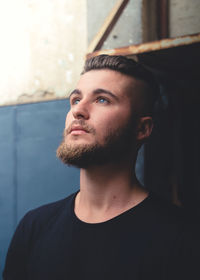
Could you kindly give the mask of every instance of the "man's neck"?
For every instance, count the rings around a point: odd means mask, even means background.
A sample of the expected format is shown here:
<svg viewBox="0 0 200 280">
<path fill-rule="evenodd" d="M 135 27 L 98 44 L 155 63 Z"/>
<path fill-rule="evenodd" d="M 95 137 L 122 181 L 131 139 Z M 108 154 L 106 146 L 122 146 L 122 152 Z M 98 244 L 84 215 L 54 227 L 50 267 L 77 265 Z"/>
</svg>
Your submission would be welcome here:
<svg viewBox="0 0 200 280">
<path fill-rule="evenodd" d="M 145 199 L 149 194 L 142 188 L 135 175 L 134 170 L 132 170 L 131 165 L 122 164 L 119 166 L 108 164 L 103 166 L 93 167 L 86 169 L 81 169 L 80 176 L 80 191 L 77 196 L 75 202 L 75 212 L 78 218 L 85 222 L 92 223 L 97 223 L 106 221 L 122 213 L 135 206 Z"/>
</svg>

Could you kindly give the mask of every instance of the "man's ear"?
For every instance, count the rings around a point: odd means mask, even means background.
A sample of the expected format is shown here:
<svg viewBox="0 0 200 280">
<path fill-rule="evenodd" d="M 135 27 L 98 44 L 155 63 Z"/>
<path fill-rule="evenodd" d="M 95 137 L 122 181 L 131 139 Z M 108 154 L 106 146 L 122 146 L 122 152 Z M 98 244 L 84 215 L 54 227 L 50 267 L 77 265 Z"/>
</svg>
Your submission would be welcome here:
<svg viewBox="0 0 200 280">
<path fill-rule="evenodd" d="M 137 140 L 141 142 L 142 142 L 148 138 L 151 134 L 153 127 L 153 121 L 151 117 L 147 116 L 148 117 L 143 117 L 139 118 L 137 126 L 136 137 Z"/>
</svg>

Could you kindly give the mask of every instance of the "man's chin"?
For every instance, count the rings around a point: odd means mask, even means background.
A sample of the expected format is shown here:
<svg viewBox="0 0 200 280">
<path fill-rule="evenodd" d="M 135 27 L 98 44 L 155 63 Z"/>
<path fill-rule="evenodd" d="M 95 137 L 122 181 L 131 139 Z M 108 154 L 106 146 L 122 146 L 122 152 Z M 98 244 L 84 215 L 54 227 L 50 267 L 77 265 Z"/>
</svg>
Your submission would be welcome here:
<svg viewBox="0 0 200 280">
<path fill-rule="evenodd" d="M 64 144 L 68 147 L 70 148 L 68 149 L 80 149 L 86 147 L 92 146 L 95 145 L 92 141 L 90 141 L 87 139 L 83 137 L 70 137 L 64 140 Z"/>
<path fill-rule="evenodd" d="M 99 166 L 108 163 L 115 163 L 123 161 L 129 157 L 133 154 L 134 147 L 134 140 L 132 130 L 132 126 L 130 125 L 118 131 L 110 132 L 107 137 L 105 137 L 103 144 L 99 143 L 92 138 L 92 140 L 88 138 L 77 137 L 77 141 L 71 137 L 65 137 L 64 141 L 60 145 L 57 150 L 57 157 L 64 163 L 68 165 L 72 165 L 81 168 L 87 168 L 93 166 Z"/>
<path fill-rule="evenodd" d="M 68 143 L 62 142 L 58 148 L 57 151 L 57 156 L 63 163 L 68 165 L 73 166 L 80 168 L 85 168 L 94 163 L 93 162 L 91 155 L 92 154 L 95 147 L 94 145 L 90 145 L 82 143 L 73 143 L 72 145 Z"/>
</svg>

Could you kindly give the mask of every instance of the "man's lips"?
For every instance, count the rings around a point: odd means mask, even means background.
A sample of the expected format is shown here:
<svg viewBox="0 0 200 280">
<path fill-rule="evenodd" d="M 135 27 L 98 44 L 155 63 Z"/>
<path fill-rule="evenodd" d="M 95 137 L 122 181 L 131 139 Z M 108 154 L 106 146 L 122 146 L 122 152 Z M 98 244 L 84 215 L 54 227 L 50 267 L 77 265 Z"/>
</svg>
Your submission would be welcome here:
<svg viewBox="0 0 200 280">
<path fill-rule="evenodd" d="M 69 127 L 65 129 L 65 133 L 66 137 L 68 135 L 77 135 L 91 133 L 91 134 L 95 134 L 95 129 L 92 127 L 86 124 L 84 121 L 80 120 L 79 121 L 75 120 L 77 121 L 73 121 Z"/>
<path fill-rule="evenodd" d="M 85 134 L 89 132 L 81 126 L 72 126 L 72 128 L 70 130 L 70 134 L 72 135 L 76 135 Z"/>
</svg>

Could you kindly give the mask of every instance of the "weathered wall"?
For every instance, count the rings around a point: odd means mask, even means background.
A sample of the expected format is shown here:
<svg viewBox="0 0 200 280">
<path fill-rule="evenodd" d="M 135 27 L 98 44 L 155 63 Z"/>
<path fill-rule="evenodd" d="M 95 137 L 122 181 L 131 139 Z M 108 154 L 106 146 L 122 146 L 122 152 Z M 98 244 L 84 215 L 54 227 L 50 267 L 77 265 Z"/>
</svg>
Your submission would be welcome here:
<svg viewBox="0 0 200 280">
<path fill-rule="evenodd" d="M 169 20 L 169 37 L 174 37 L 191 34 L 198 33 L 200 32 L 200 15 L 199 17 L 200 9 L 200 0 L 190 0 L 192 1 L 184 0 L 169 0 L 168 2 L 169 8 L 168 6 Z M 157 27 L 157 21 L 156 19 L 158 11 L 157 10 L 157 0 L 142 0 L 143 4 L 142 11 L 143 20 L 142 25 L 143 38 L 143 42 L 158 40 Z"/>
<path fill-rule="evenodd" d="M 198 33 L 200 32 L 200 1 L 198 0 L 169 0 L 169 33 L 170 37 L 174 37 L 184 35 Z"/>
<path fill-rule="evenodd" d="M 132 44 L 137 44 L 142 43 L 142 0 L 130 0 L 123 12 L 121 16 L 111 32 L 108 38 L 104 43 L 102 49 L 116 48 Z M 102 25 L 105 19 L 109 14 L 112 9 L 117 2 L 117 0 L 108 0 L 110 1 L 104 0 L 101 1 L 97 0 L 87 0 L 87 14 L 88 12 L 87 18 L 88 38 L 88 42 L 90 42 L 96 34 Z"/>
<path fill-rule="evenodd" d="M 103 44 L 102 49 L 109 49 L 121 47 L 133 44 L 139 44 L 145 42 L 156 40 L 158 39 L 156 22 L 157 12 L 157 0 L 129 0 L 129 2 L 115 26 L 107 39 Z M 169 37 L 174 37 L 184 35 L 192 34 L 200 32 L 200 0 L 192 0 L 188 2 L 188 0 L 169 0 Z M 96 0 L 87 0 L 87 11 L 88 13 L 87 18 L 88 40 L 89 44 L 102 25 L 109 13 L 117 2 L 117 0 L 112 0 L 108 1 L 104 0 L 100 1 Z"/>
<path fill-rule="evenodd" d="M 39 101 L 65 97 L 69 91 L 73 88 L 81 71 L 82 66 L 87 48 L 87 44 L 91 41 L 118 0 L 81 0 L 77 1 L 69 0 L 59 0 L 55 1 L 45 0 L 42 1 L 38 0 L 9 0 L 0 2 L 0 32 L 1 36 L 0 55 L 0 75 L 1 79 L 0 88 L 0 105 Z M 147 41 L 156 40 L 155 13 L 155 0 L 130 0 L 118 22 L 105 42 L 102 48 L 115 48 L 125 46 L 131 44 L 138 44 Z M 170 37 L 174 37 L 182 35 L 196 33 L 200 31 L 200 0 L 169 0 L 169 32 Z"/>
<path fill-rule="evenodd" d="M 1 36 L 0 57 L 1 61 L 0 68 L 1 83 L 0 84 L 0 105 L 28 102 L 58 98 L 66 96 L 66 93 L 72 89 L 78 77 L 81 70 L 88 42 L 90 42 L 117 1 L 117 0 L 104 1 L 92 0 L 82 0 L 78 1 L 68 0 L 61 0 L 53 1 L 45 0 L 41 1 L 37 0 L 9 0 L 0 2 L 0 32 Z M 155 8 L 154 0 L 150 2 L 143 0 L 130 0 L 121 17 L 112 31 L 109 37 L 104 43 L 103 48 L 114 48 L 132 44 L 137 44 L 146 41 L 156 39 L 155 30 L 154 16 L 152 16 L 150 22 L 147 19 Z M 200 0 L 169 0 L 169 23 L 170 37 L 200 32 L 200 19 L 199 15 L 200 7 Z M 144 9 L 146 10 L 144 21 Z"/>
<path fill-rule="evenodd" d="M 0 1 L 0 32 L 1 36 L 0 57 L 0 75 L 1 79 L 0 88 L 0 105 L 15 103 L 31 102 L 41 100 L 64 97 L 67 91 L 71 89 L 80 73 L 86 49 L 86 40 L 87 36 L 86 23 L 86 5 L 85 0 L 78 1 L 68 0 L 58 0 L 54 1 L 44 0 L 14 0 Z"/>
</svg>

